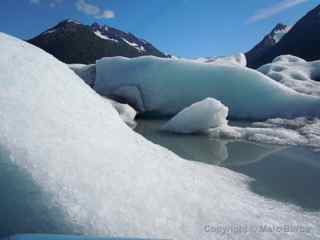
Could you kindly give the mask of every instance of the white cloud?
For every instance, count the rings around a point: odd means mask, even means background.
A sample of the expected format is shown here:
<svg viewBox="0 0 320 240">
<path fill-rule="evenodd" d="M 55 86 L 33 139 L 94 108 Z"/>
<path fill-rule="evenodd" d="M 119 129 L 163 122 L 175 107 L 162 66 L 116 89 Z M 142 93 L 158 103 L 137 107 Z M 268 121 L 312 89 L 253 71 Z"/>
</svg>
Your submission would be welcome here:
<svg viewBox="0 0 320 240">
<path fill-rule="evenodd" d="M 98 6 L 85 2 L 85 0 L 79 0 L 76 2 L 76 6 L 79 11 L 85 13 L 87 15 L 95 16 L 96 15 L 100 13 L 100 8 Z"/>
<path fill-rule="evenodd" d="M 115 13 L 113 11 L 109 10 L 105 10 L 101 15 L 95 17 L 98 19 L 108 19 L 113 18 L 115 17 Z"/>
<path fill-rule="evenodd" d="M 282 1 L 269 7 L 263 8 L 259 10 L 247 20 L 247 23 L 252 23 L 257 22 L 262 20 L 267 19 L 273 16 L 290 8 L 303 3 L 307 2 L 309 0 L 282 0 Z"/>
<path fill-rule="evenodd" d="M 40 3 L 44 3 L 49 5 L 51 7 L 55 7 L 64 0 L 29 0 L 30 4 L 39 5 Z"/>
<path fill-rule="evenodd" d="M 93 17 L 97 19 L 108 19 L 113 18 L 115 17 L 115 13 L 113 11 L 109 10 L 101 10 L 98 6 L 85 1 L 86 0 L 79 0 L 76 2 L 76 6 L 77 10 L 85 14 Z"/>
</svg>

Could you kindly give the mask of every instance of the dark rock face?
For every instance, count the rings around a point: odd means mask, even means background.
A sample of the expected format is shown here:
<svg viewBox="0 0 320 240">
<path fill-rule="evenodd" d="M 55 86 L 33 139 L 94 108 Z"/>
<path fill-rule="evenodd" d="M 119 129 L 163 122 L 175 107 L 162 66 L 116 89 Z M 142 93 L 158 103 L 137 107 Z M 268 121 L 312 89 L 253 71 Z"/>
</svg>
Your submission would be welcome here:
<svg viewBox="0 0 320 240">
<path fill-rule="evenodd" d="M 252 67 L 254 68 L 258 67 L 257 64 L 270 49 L 278 43 L 279 39 L 277 39 L 277 34 L 280 32 L 286 33 L 284 32 L 288 31 L 288 26 L 285 25 L 281 23 L 280 23 L 276 25 L 276 26 L 269 34 L 265 36 L 261 42 L 260 42 L 252 49 L 245 54 L 246 55 L 248 67 Z"/>
<path fill-rule="evenodd" d="M 308 13 L 295 24 L 288 33 L 284 35 L 278 43 L 274 44 L 266 49 L 257 53 L 257 51 L 253 49 L 246 53 L 247 58 L 249 67 L 256 68 L 260 66 L 270 62 L 276 57 L 280 55 L 290 54 L 304 59 L 310 61 L 320 59 L 320 4 Z"/>
<path fill-rule="evenodd" d="M 66 63 L 77 63 L 90 64 L 103 57 L 121 56 L 128 57 L 135 57 L 145 55 L 152 55 L 160 57 L 168 57 L 146 41 L 138 38 L 132 34 L 123 32 L 114 28 L 106 26 L 101 26 L 96 23 L 90 26 L 85 25 L 73 20 L 65 20 L 34 38 L 29 40 L 29 42 L 53 55 L 60 60 Z"/>
</svg>

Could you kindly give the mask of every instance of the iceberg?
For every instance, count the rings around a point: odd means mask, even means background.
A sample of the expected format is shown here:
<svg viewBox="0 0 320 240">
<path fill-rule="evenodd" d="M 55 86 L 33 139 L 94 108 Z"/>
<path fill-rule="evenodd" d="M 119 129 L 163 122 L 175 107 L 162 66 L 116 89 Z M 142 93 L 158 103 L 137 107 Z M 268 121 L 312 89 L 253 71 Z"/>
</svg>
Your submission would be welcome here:
<svg viewBox="0 0 320 240">
<path fill-rule="evenodd" d="M 307 212 L 293 205 L 283 203 L 259 196 L 250 191 L 248 184 L 252 179 L 223 168 L 185 160 L 166 149 L 152 143 L 134 132 L 120 119 L 119 115 L 110 103 L 96 93 L 63 63 L 36 47 L 0 32 L 0 149 L 4 149 L 4 157 L 26 173 L 53 201 L 48 201 L 49 207 L 58 207 L 63 212 L 66 223 L 77 226 L 78 233 L 107 237 L 111 236 L 170 239 L 196 239 L 200 240 L 216 238 L 225 239 L 235 238 L 258 239 L 314 239 L 320 234 L 319 223 L 320 217 L 319 213 Z M 253 231 L 240 235 L 236 230 L 223 233 L 214 231 L 216 226 L 240 226 L 248 226 L 280 226 L 301 224 L 311 231 L 261 233 Z M 22 223 L 29 224 L 27 220 L 21 219 Z"/>
<path fill-rule="evenodd" d="M 95 64 L 86 65 L 84 64 L 69 64 L 70 69 L 74 71 L 80 78 L 84 80 L 84 82 L 88 84 L 89 86 L 93 87 L 95 83 L 96 75 L 96 68 Z"/>
<path fill-rule="evenodd" d="M 193 61 L 157 58 L 157 57 L 144 56 L 132 59 L 120 57 L 105 58 L 97 61 L 96 66 L 97 74 L 94 89 L 102 95 L 116 99 L 120 99 L 134 107 L 138 112 L 154 116 L 172 116 L 194 103 L 209 97 L 217 99 L 229 108 L 229 117 L 235 119 L 264 120 L 277 117 L 290 118 L 305 116 L 313 117 L 320 116 L 320 98 L 301 94 L 279 83 L 257 71 L 247 68 L 229 64 L 214 64 L 198 63 Z"/>
<path fill-rule="evenodd" d="M 86 65 L 84 64 L 68 64 L 69 68 L 75 72 L 83 81 L 91 87 L 94 87 L 96 76 L 96 69 L 95 64 Z M 132 128 L 136 127 L 136 123 L 134 120 L 137 114 L 137 112 L 129 105 L 120 103 L 111 99 L 106 98 L 112 105 L 117 111 L 122 119 L 126 124 Z"/>
<path fill-rule="evenodd" d="M 212 128 L 228 125 L 226 118 L 228 114 L 228 108 L 219 101 L 210 97 L 199 102 L 195 103 L 181 111 L 162 127 L 162 130 L 167 131 L 179 133 L 195 133 L 208 132 Z"/>
<path fill-rule="evenodd" d="M 284 55 L 278 57 L 274 59 L 272 63 L 261 66 L 258 70 L 262 73 L 292 89 L 296 90 L 298 92 L 310 95 L 320 96 L 320 61 L 308 62 L 300 58 L 294 56 L 288 55 Z"/>
<path fill-rule="evenodd" d="M 210 129 L 210 137 L 232 139 L 242 139 L 262 143 L 281 145 L 285 145 L 304 146 L 311 147 L 316 149 L 320 148 L 320 119 L 309 119 L 302 117 L 301 118 L 291 119 L 269 119 L 265 122 L 257 122 L 252 124 L 252 127 L 241 127 L 223 126 L 212 129 Z"/>
<path fill-rule="evenodd" d="M 229 126 L 227 119 L 229 109 L 216 99 L 208 98 L 202 101 L 195 103 L 181 111 L 165 124 L 161 129 L 167 131 L 186 134 L 195 133 L 205 133 L 210 135 L 210 137 L 235 140 L 245 140 L 254 142 L 278 145 L 291 145 L 306 146 L 314 148 L 320 148 L 320 120 L 316 118 L 310 119 L 303 117 L 292 119 L 280 119 L 282 118 L 269 119 L 264 122 L 255 122 L 249 127 L 243 127 Z"/>
</svg>

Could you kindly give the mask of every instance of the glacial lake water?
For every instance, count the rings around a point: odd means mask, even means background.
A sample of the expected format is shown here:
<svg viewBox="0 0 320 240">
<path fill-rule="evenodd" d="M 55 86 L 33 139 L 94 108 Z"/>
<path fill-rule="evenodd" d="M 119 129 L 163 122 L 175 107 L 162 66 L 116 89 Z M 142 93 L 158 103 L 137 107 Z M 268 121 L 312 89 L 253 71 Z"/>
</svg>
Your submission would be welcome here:
<svg viewBox="0 0 320 240">
<path fill-rule="evenodd" d="M 209 164 L 222 166 L 251 177 L 253 180 L 249 188 L 254 192 L 268 198 L 297 205 L 307 211 L 320 211 L 320 191 L 318 184 L 320 181 L 320 153 L 305 147 L 282 146 L 242 141 L 235 141 L 215 139 L 207 135 L 186 135 L 169 133 L 160 131 L 160 127 L 168 120 L 138 119 L 138 124 L 135 131 L 139 133 L 151 141 L 167 148 L 184 158 L 190 160 L 203 162 Z M 242 126 L 246 126 L 250 123 L 242 122 L 231 122 L 230 125 Z"/>
</svg>

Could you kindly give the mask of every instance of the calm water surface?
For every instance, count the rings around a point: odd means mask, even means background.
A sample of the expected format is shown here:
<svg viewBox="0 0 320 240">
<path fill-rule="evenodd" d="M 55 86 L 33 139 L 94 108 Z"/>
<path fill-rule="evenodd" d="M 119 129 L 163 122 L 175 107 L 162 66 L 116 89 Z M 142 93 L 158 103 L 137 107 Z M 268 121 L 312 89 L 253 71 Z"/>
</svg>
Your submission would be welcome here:
<svg viewBox="0 0 320 240">
<path fill-rule="evenodd" d="M 137 128 L 134 130 L 151 141 L 167 148 L 186 159 L 222 166 L 249 176 L 254 179 L 250 186 L 252 191 L 263 196 L 277 200 L 294 204 L 303 208 L 308 211 L 320 211 L 320 191 L 318 184 L 320 181 L 320 153 L 308 148 L 298 147 L 279 146 L 242 141 L 217 140 L 206 135 L 185 135 L 169 133 L 159 131 L 160 127 L 168 120 L 139 119 Z M 249 123 L 241 122 L 231 122 L 231 125 L 245 126 Z"/>
</svg>

